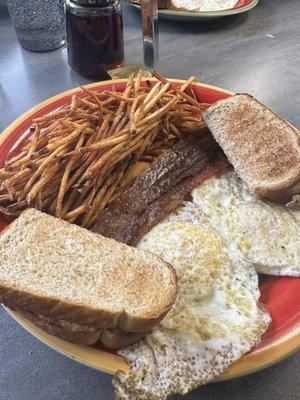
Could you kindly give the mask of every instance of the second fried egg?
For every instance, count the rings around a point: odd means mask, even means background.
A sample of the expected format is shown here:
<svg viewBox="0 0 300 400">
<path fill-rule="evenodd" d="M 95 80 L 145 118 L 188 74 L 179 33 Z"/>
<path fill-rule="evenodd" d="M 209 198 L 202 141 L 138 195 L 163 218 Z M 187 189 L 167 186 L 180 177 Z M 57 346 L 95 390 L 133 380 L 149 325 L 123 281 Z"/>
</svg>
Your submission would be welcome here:
<svg viewBox="0 0 300 400">
<path fill-rule="evenodd" d="M 217 230 L 226 243 L 227 247 L 234 248 L 240 251 L 249 263 L 253 263 L 259 273 L 274 275 L 300 276 L 300 234 L 299 221 L 286 207 L 267 201 L 259 199 L 249 193 L 246 187 L 233 171 L 219 177 L 210 179 L 192 191 L 193 200 L 207 217 L 212 226 Z"/>
</svg>

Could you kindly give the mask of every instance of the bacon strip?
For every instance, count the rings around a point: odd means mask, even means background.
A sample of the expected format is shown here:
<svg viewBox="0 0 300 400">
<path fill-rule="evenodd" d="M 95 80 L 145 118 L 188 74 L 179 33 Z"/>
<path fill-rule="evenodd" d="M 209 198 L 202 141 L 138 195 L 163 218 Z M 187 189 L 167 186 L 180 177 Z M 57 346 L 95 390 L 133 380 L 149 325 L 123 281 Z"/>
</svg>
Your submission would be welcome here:
<svg viewBox="0 0 300 400">
<path fill-rule="evenodd" d="M 182 204 L 187 194 L 196 186 L 209 177 L 221 172 L 229 165 L 226 157 L 209 132 L 201 135 L 191 134 L 183 139 L 172 148 L 155 159 L 153 163 L 138 176 L 130 187 L 114 201 L 109 204 L 103 211 L 94 225 L 92 231 L 130 245 L 135 245 L 143 235 L 147 232 L 168 214 Z"/>
</svg>

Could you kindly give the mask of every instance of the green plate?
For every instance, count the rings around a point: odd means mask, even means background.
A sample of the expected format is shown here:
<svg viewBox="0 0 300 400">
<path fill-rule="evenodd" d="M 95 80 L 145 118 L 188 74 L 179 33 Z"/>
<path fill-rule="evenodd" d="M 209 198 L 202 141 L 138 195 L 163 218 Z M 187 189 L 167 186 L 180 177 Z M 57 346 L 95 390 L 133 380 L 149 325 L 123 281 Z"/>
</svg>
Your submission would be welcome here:
<svg viewBox="0 0 300 400">
<path fill-rule="evenodd" d="M 254 8 L 258 4 L 259 0 L 239 0 L 235 7 L 227 10 L 195 12 L 189 11 L 163 10 L 164 9 L 158 10 L 158 14 L 160 18 L 177 21 L 194 22 L 198 20 L 209 19 L 214 19 L 229 16 L 240 14 L 248 11 Z M 128 4 L 138 9 L 140 8 L 139 0 L 123 0 Z"/>
</svg>

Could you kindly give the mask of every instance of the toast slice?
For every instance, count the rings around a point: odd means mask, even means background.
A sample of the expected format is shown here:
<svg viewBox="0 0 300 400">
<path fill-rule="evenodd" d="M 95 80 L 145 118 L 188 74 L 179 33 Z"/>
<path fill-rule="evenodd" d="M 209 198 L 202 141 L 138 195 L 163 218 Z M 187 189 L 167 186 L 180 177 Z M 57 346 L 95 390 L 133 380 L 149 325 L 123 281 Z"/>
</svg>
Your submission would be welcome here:
<svg viewBox="0 0 300 400">
<path fill-rule="evenodd" d="M 142 339 L 146 336 L 146 333 L 142 332 L 143 333 L 127 333 L 119 329 L 114 329 L 110 330 L 104 330 L 101 332 L 100 339 L 99 339 L 102 344 L 107 347 L 114 349 L 120 349 L 128 346 L 135 343 Z"/>
<path fill-rule="evenodd" d="M 28 312 L 34 315 L 41 314 L 46 317 L 86 326 L 98 330 L 119 328 L 127 332 L 148 332 L 164 317 L 175 301 L 177 290 L 176 274 L 171 266 L 153 254 L 144 252 L 93 233 L 87 230 L 60 220 L 31 208 L 22 213 L 0 236 L 0 301 L 12 309 Z"/>
<path fill-rule="evenodd" d="M 23 316 L 45 332 L 49 334 L 70 342 L 82 345 L 92 345 L 97 342 L 101 343 L 105 346 L 114 349 L 120 349 L 136 342 L 144 337 L 148 332 L 136 333 L 128 333 L 119 329 L 103 330 L 97 330 L 73 323 L 69 323 L 62 321 L 52 319 L 45 317 L 41 314 L 35 315 L 28 312 L 20 312 Z"/>
<path fill-rule="evenodd" d="M 214 104 L 205 111 L 203 117 L 205 122 L 216 140 L 220 145 L 239 176 L 244 180 L 252 193 L 276 201 L 285 201 L 293 195 L 297 184 L 300 180 L 300 135 L 291 125 L 248 94 L 237 94 Z"/>
<path fill-rule="evenodd" d="M 49 334 L 57 337 L 63 340 L 82 345 L 93 345 L 99 340 L 101 335 L 101 331 L 90 331 L 84 330 L 82 331 L 77 328 L 73 329 L 62 326 L 58 323 L 52 323 L 47 320 L 47 318 L 44 319 L 41 315 L 35 315 L 24 311 L 19 314 L 21 314 L 35 325 L 44 331 Z"/>
</svg>

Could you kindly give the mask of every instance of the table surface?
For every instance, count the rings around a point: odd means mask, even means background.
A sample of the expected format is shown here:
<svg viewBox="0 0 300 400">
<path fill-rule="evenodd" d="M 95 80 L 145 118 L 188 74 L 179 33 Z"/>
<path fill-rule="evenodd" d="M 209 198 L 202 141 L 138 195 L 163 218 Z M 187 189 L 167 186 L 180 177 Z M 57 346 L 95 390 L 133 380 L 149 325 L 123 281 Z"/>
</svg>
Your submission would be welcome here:
<svg viewBox="0 0 300 400">
<path fill-rule="evenodd" d="M 300 129 L 299 101 L 300 79 L 300 13 L 299 0 L 262 0 L 257 8 L 246 14 L 213 21 L 201 21 L 192 24 L 160 20 L 160 60 L 157 68 L 164 76 L 182 78 L 197 75 L 202 81 L 238 92 L 250 92 Z M 29 334 L 0 308 L 0 400 L 96 400 L 113 400 L 111 377 L 76 363 L 50 349 Z M 33 53 L 20 49 L 3 1 L 0 1 L 0 131 L 25 111 L 37 103 L 60 92 L 89 81 L 68 69 L 66 48 L 48 53 Z M 282 400 L 295 400 L 300 392 L 299 366 L 300 354 L 296 354 L 267 370 L 228 382 L 210 384 L 185 397 L 186 400 L 230 400 Z M 142 43 L 139 11 L 125 4 L 124 11 L 126 57 L 127 63 L 142 63 Z"/>
</svg>

